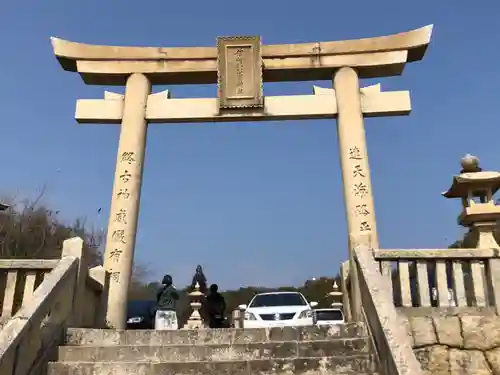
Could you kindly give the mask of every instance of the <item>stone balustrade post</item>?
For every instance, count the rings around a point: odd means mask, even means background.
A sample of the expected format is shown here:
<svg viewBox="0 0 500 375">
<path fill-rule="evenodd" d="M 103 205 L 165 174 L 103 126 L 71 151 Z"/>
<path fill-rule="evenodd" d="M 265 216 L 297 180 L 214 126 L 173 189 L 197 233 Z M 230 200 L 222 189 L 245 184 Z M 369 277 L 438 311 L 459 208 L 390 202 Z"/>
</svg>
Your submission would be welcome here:
<svg viewBox="0 0 500 375">
<path fill-rule="evenodd" d="M 84 256 L 83 240 L 79 237 L 74 237 L 64 241 L 61 257 L 74 257 L 79 259 L 78 266 L 77 279 L 75 285 L 75 290 L 73 296 L 73 304 L 71 316 L 67 326 L 78 328 L 82 323 L 84 309 L 83 309 L 85 294 L 86 281 L 88 270 L 87 257 Z"/>
<path fill-rule="evenodd" d="M 95 280 L 99 282 L 102 287 L 102 293 L 100 297 L 100 301 L 96 307 L 97 311 L 95 311 L 94 320 L 94 328 L 105 328 L 107 305 L 109 286 L 109 276 L 106 272 L 103 266 L 97 266 L 89 269 L 89 276 Z"/>
</svg>

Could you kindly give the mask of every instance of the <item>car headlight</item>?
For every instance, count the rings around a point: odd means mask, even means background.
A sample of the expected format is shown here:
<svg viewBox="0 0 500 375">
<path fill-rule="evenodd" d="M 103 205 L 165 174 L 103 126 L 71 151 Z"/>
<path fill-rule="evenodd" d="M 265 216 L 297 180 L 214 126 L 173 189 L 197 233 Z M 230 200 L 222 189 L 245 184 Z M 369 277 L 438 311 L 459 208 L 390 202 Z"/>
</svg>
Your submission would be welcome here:
<svg viewBox="0 0 500 375">
<path fill-rule="evenodd" d="M 135 324 L 140 323 L 144 320 L 144 317 L 132 317 L 127 320 L 127 323 L 131 324 Z"/>
<path fill-rule="evenodd" d="M 299 314 L 298 319 L 311 318 L 313 317 L 313 311 L 311 310 L 304 310 Z"/>
<path fill-rule="evenodd" d="M 256 318 L 254 314 L 250 312 L 245 312 L 244 316 L 244 320 L 256 320 Z"/>
</svg>

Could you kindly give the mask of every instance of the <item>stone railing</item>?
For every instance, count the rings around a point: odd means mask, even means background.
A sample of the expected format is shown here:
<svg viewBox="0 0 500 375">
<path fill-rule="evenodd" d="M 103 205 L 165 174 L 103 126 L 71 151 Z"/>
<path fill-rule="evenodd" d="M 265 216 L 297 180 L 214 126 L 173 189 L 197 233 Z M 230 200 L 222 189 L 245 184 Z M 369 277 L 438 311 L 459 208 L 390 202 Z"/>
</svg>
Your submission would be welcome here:
<svg viewBox="0 0 500 375">
<path fill-rule="evenodd" d="M 463 310 L 468 308 L 477 309 L 492 309 L 497 312 L 500 306 L 500 258 L 498 249 L 445 249 L 441 250 L 380 250 L 374 251 L 375 260 L 379 263 L 381 273 L 390 280 L 389 289 L 392 293 L 395 306 L 410 314 L 427 314 L 430 308 L 459 308 Z"/>
<path fill-rule="evenodd" d="M 399 250 L 374 250 L 366 246 L 356 248 L 354 259 L 359 285 L 358 291 L 351 288 L 349 262 L 345 262 L 341 268 L 341 288 L 344 293 L 344 308 L 347 319 L 353 320 L 356 316 L 366 322 L 372 341 L 372 345 L 379 364 L 381 373 L 390 374 L 423 374 L 419 362 L 425 364 L 427 360 L 416 357 L 411 348 L 415 346 L 411 334 L 415 327 L 410 327 L 409 319 L 425 319 L 429 316 L 448 316 L 452 314 L 482 316 L 500 316 L 500 251 L 496 249 L 475 249 Z M 352 303 L 352 298 L 360 298 L 360 304 Z M 353 306 L 361 306 L 361 311 L 353 311 Z"/>
<path fill-rule="evenodd" d="M 379 372 L 386 375 L 425 375 L 412 349 L 412 342 L 408 336 L 409 328 L 407 319 L 398 315 L 390 291 L 390 280 L 381 274 L 378 263 L 374 260 L 372 249 L 358 246 L 353 254 L 359 282 L 359 294 L 364 318 L 371 337 Z"/>
<path fill-rule="evenodd" d="M 64 329 L 69 326 L 75 326 L 104 327 L 104 315 L 102 299 L 105 288 L 103 267 L 98 267 L 89 271 L 83 256 L 83 241 L 79 238 L 72 238 L 64 242 L 62 257 L 51 271 L 45 275 L 44 279 L 31 295 L 23 296 L 22 304 L 18 311 L 8 320 L 0 331 L 0 374 L 33 375 L 43 374 L 47 362 L 52 359 L 63 337 Z"/>
<path fill-rule="evenodd" d="M 0 283 L 3 287 L 0 292 L 3 288 L 2 307 L 0 311 L 0 321 L 3 323 L 14 315 L 21 306 L 27 302 L 32 296 L 34 291 L 40 284 L 43 280 L 46 274 L 56 267 L 59 262 L 59 259 L 49 260 L 33 259 L 21 260 L 17 259 L 11 260 L 0 259 Z"/>
</svg>

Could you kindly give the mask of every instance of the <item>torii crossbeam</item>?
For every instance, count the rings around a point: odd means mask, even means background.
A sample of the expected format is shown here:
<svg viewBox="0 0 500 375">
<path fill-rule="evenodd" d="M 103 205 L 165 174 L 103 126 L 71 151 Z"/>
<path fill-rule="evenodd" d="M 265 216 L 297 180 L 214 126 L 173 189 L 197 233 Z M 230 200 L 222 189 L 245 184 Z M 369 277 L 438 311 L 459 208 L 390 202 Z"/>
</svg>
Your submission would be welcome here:
<svg viewBox="0 0 500 375">
<path fill-rule="evenodd" d="M 332 119 L 337 117 L 338 111 L 334 89 L 327 89 L 314 86 L 314 95 L 265 96 L 264 109 L 250 109 L 219 113 L 217 98 L 189 98 L 171 99 L 169 90 L 149 95 L 147 100 L 146 119 L 149 123 L 179 123 L 257 121 L 313 119 Z M 406 115 L 410 113 L 411 108 L 409 91 L 389 92 L 381 92 L 380 84 L 361 89 L 361 106 L 364 117 L 372 117 Z M 105 91 L 104 99 L 78 99 L 75 117 L 79 123 L 121 124 L 123 116 L 124 102 L 125 95 Z"/>
<path fill-rule="evenodd" d="M 368 240 L 373 248 L 379 248 L 363 117 L 407 115 L 411 109 L 409 91 L 382 92 L 379 84 L 359 89 L 359 79 L 400 75 L 406 63 L 422 60 L 430 40 L 433 26 L 426 27 L 395 35 L 355 40 L 277 45 L 261 45 L 260 37 L 251 36 L 218 38 L 217 47 L 164 48 L 160 47 L 120 47 L 83 44 L 52 38 L 54 53 L 65 70 L 79 73 L 86 84 L 127 86 L 124 95 L 106 92 L 103 99 L 81 99 L 77 101 L 76 118 L 79 123 L 100 123 L 121 124 L 121 129 L 105 253 L 105 267 L 110 277 L 107 318 L 109 326 L 125 328 L 127 292 L 129 287 L 135 243 L 147 130 L 148 123 L 182 123 L 337 118 L 339 144 L 349 236 L 350 269 L 351 281 L 350 302 L 354 319 L 359 318 L 360 304 L 357 274 L 353 259 L 352 245 Z M 311 80 L 333 80 L 333 89 L 314 87 L 313 95 L 279 96 L 263 96 L 263 82 L 306 81 Z M 205 84 L 218 83 L 218 98 L 171 98 L 168 91 L 151 94 L 152 85 Z"/>
</svg>

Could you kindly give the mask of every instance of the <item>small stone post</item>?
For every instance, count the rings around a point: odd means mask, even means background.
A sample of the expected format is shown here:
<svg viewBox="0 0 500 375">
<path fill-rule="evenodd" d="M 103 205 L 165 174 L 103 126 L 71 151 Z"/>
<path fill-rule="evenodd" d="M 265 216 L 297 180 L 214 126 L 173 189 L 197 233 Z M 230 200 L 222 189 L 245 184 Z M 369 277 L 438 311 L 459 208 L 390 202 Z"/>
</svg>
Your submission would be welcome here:
<svg viewBox="0 0 500 375">
<path fill-rule="evenodd" d="M 349 279 L 349 261 L 345 261 L 347 262 L 342 263 L 340 270 L 341 280 L 341 284 L 342 300 L 344 315 L 347 322 L 352 321 L 351 314 L 349 296 L 349 292 L 347 283 Z"/>
<path fill-rule="evenodd" d="M 199 329 L 204 328 L 202 319 L 200 315 L 199 310 L 203 304 L 200 301 L 200 300 L 204 293 L 200 292 L 200 287 L 197 281 L 193 292 L 189 293 L 191 299 L 190 306 L 192 307 L 193 311 L 186 324 L 184 329 Z"/>
<path fill-rule="evenodd" d="M 242 311 L 238 308 L 232 311 L 232 319 L 233 327 L 236 328 L 243 328 L 243 317 L 244 315 Z"/>
<path fill-rule="evenodd" d="M 343 298 L 343 293 L 341 292 L 339 287 L 336 281 L 334 281 L 332 287 L 332 291 L 328 293 L 327 292 L 327 296 L 332 297 L 333 300 L 331 304 L 331 307 L 338 308 L 342 308 L 343 306 L 342 300 Z"/>
</svg>

